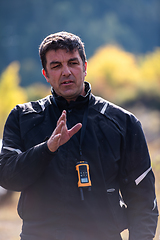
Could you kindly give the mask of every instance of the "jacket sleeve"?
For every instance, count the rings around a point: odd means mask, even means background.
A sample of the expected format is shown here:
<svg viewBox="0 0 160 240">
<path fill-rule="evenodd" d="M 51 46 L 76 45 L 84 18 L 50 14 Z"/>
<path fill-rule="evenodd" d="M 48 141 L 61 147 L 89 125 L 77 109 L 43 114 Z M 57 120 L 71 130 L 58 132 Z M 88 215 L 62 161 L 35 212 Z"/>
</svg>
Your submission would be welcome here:
<svg viewBox="0 0 160 240">
<path fill-rule="evenodd" d="M 146 142 L 140 122 L 132 116 L 127 123 L 127 130 L 124 136 L 124 141 L 122 152 L 121 177 L 122 175 L 121 184 L 121 192 L 124 200 L 127 206 L 127 210 L 129 235 L 129 240 L 133 240 L 137 239 L 144 240 L 150 240 L 154 238 L 155 233 L 157 225 L 158 213 L 156 198 L 155 193 L 155 180 L 153 172 L 151 166 L 150 159 Z"/>
<path fill-rule="evenodd" d="M 21 134 L 19 122 L 19 110 L 16 108 L 11 111 L 11 112 L 5 124 L 2 145 L 2 149 L 0 155 L 0 185 L 5 188 L 10 190 L 17 191 L 21 191 L 25 188 L 34 183 L 41 175 L 44 172 L 45 168 L 49 163 L 52 158 L 53 160 L 54 153 L 51 153 L 48 148 L 46 142 L 41 143 L 26 150 L 23 145 L 23 141 L 21 137 Z"/>
</svg>

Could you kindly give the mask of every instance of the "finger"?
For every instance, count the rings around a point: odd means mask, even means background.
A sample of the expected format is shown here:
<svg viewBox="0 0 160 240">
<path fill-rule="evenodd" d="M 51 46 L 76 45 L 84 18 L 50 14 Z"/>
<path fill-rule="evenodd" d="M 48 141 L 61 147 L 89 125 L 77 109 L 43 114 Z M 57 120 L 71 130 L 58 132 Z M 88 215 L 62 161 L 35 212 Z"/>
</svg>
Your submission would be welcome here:
<svg viewBox="0 0 160 240">
<path fill-rule="evenodd" d="M 60 117 L 57 122 L 57 127 L 59 125 L 62 120 L 66 123 L 66 111 L 64 109 Z"/>
<path fill-rule="evenodd" d="M 54 130 L 52 136 L 53 134 L 53 136 L 58 134 L 62 132 L 62 129 L 65 124 L 65 123 L 62 119 Z"/>
<path fill-rule="evenodd" d="M 70 138 L 75 134 L 81 129 L 82 125 L 81 123 L 78 123 L 74 126 L 69 130 L 68 129 L 69 135 Z"/>
</svg>

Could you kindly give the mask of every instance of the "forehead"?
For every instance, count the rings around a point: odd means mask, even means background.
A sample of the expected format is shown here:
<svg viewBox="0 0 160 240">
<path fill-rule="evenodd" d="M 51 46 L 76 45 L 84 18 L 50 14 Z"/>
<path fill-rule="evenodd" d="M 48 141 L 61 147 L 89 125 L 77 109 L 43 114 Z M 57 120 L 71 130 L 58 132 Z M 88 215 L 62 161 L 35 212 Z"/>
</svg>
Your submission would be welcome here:
<svg viewBox="0 0 160 240">
<path fill-rule="evenodd" d="M 63 62 L 65 61 L 69 61 L 71 59 L 76 58 L 80 61 L 82 61 L 78 51 L 77 49 L 72 50 L 74 51 L 69 51 L 65 49 L 60 49 L 56 50 L 50 50 L 46 53 L 46 57 L 47 63 L 49 63 L 53 61 Z"/>
</svg>

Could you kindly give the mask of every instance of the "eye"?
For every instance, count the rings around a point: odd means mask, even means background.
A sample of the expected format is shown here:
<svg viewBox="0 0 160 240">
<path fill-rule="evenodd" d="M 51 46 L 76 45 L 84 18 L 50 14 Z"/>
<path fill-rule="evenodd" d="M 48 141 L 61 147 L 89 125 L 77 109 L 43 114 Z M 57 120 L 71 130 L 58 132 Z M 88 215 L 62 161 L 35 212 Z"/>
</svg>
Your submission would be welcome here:
<svg viewBox="0 0 160 240">
<path fill-rule="evenodd" d="M 60 67 L 60 64 L 55 64 L 57 65 L 53 65 L 52 64 L 51 69 L 56 69 Z"/>
<path fill-rule="evenodd" d="M 79 63 L 77 61 L 73 61 L 68 64 L 72 65 L 77 65 Z"/>
</svg>

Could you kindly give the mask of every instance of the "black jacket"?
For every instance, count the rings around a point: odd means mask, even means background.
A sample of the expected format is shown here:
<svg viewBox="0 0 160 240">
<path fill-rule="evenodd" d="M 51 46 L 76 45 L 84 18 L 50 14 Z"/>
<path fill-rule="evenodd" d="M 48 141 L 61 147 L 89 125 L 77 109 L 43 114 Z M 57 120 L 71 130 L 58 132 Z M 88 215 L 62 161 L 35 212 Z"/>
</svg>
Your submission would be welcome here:
<svg viewBox="0 0 160 240">
<path fill-rule="evenodd" d="M 18 212 L 23 221 L 21 237 L 24 240 L 81 240 L 79 239 L 88 240 L 116 240 L 121 239 L 120 232 L 126 228 L 129 228 L 130 240 L 149 240 L 153 239 L 157 224 L 158 212 L 156 202 L 154 183 L 154 176 L 151 168 L 149 155 L 144 135 L 139 121 L 130 113 L 112 104 L 101 98 L 95 96 L 90 93 L 90 89 L 86 82 L 87 93 L 85 97 L 79 96 L 77 100 L 69 104 L 61 97 L 56 96 L 54 94 L 38 101 L 24 104 L 16 106 L 11 112 L 6 122 L 4 131 L 2 152 L 0 156 L 0 185 L 10 190 L 21 191 L 21 195 L 18 207 Z M 65 144 L 59 148 L 57 152 L 51 153 L 47 147 L 46 141 L 50 136 L 56 126 L 56 123 L 63 109 L 67 109 L 67 122 L 69 128 L 79 122 L 86 124 L 85 131 L 82 143 L 82 159 L 80 159 L 80 152 L 81 130 Z M 80 160 L 84 160 L 88 162 L 90 167 L 90 175 L 92 184 L 91 191 L 84 189 L 84 201 L 81 200 L 80 192 L 77 186 L 77 173 L 74 165 Z M 83 120 L 84 112 L 85 114 L 88 105 L 87 122 Z"/>
</svg>

